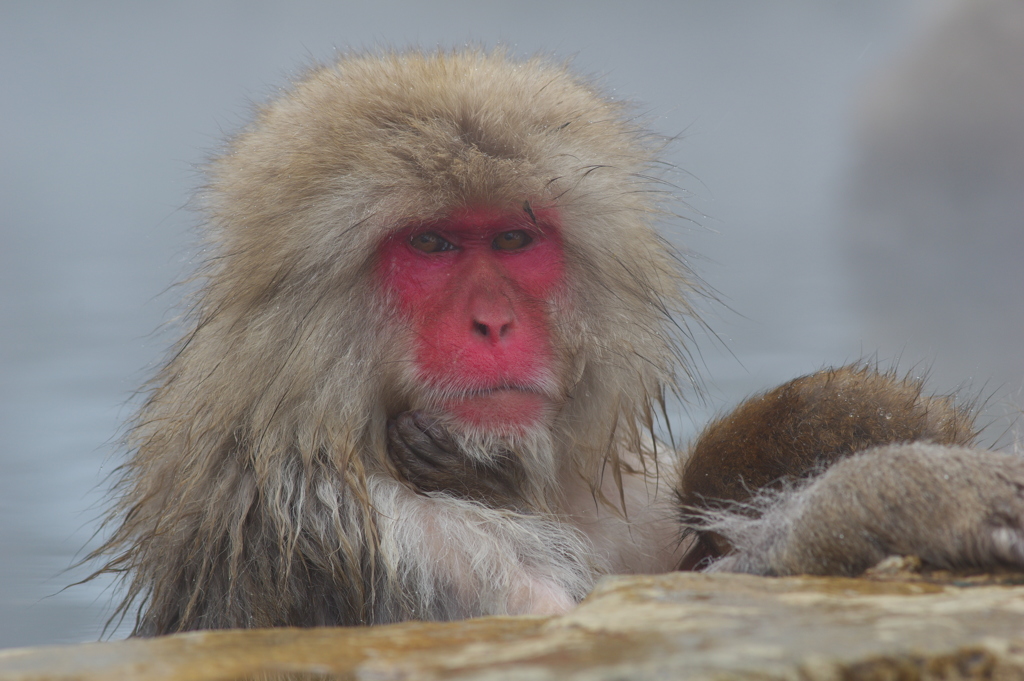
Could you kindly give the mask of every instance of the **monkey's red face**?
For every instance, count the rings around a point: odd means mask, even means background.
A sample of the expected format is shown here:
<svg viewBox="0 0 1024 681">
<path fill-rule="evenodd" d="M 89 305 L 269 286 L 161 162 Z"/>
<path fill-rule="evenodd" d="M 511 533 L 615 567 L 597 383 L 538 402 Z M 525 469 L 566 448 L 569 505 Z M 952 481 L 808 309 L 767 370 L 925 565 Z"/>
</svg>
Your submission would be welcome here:
<svg viewBox="0 0 1024 681">
<path fill-rule="evenodd" d="M 414 340 L 413 356 L 416 380 L 430 393 L 431 402 L 463 423 L 497 432 L 527 428 L 542 419 L 558 395 L 549 316 L 552 302 L 564 281 L 564 253 L 553 213 L 539 211 L 514 213 L 484 208 L 460 210 L 444 220 L 416 225 L 398 232 L 381 243 L 378 274 L 412 327 Z"/>
</svg>

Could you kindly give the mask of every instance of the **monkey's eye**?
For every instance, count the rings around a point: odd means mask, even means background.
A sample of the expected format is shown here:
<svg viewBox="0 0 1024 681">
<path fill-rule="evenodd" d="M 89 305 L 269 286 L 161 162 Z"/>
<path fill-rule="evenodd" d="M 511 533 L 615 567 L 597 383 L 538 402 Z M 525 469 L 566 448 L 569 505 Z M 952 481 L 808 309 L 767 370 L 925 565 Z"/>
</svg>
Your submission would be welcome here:
<svg viewBox="0 0 1024 681">
<path fill-rule="evenodd" d="M 505 232 L 500 234 L 493 240 L 492 245 L 495 249 L 508 251 L 522 248 L 532 242 L 532 237 L 525 231 L 518 230 Z"/>
<path fill-rule="evenodd" d="M 431 253 L 454 250 L 455 246 L 448 241 L 437 234 L 432 232 L 425 232 L 412 236 L 409 243 L 415 248 L 425 253 Z"/>
</svg>

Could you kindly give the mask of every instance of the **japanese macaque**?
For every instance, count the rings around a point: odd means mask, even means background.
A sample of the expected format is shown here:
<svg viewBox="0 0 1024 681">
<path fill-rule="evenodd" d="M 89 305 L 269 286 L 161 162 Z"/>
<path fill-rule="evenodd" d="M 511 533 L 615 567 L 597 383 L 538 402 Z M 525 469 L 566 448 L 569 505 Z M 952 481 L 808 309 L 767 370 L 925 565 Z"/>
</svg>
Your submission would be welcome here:
<svg viewBox="0 0 1024 681">
<path fill-rule="evenodd" d="M 974 434 L 968 413 L 893 377 L 855 368 L 811 378 L 779 394 L 779 415 L 745 407 L 706 433 L 680 479 L 684 457 L 662 444 L 655 433 L 667 399 L 690 375 L 681 341 L 701 289 L 653 224 L 670 213 L 657 172 L 660 141 L 638 125 L 629 110 L 559 64 L 473 51 L 350 56 L 305 74 L 284 96 L 266 105 L 211 164 L 204 199 L 209 253 L 186 333 L 159 371 L 125 441 L 131 455 L 120 469 L 102 571 L 121 574 L 126 589 L 120 613 L 137 612 L 136 635 L 206 628 L 362 624 L 500 614 L 564 612 L 584 596 L 602 573 L 668 571 L 682 564 L 780 574 L 788 570 L 854 572 L 887 551 L 904 551 L 951 563 L 1021 562 L 1021 464 L 1011 456 L 930 445 L 874 449 L 869 446 L 916 439 L 961 445 Z M 734 509 L 723 505 L 785 476 L 808 477 L 841 457 L 807 486 L 789 485 Z M 844 531 L 866 546 L 847 547 L 831 535 Z"/>
<path fill-rule="evenodd" d="M 776 501 L 771 492 L 823 472 L 826 468 L 858 452 L 893 443 L 922 442 L 964 447 L 973 443 L 977 435 L 973 404 L 957 404 L 951 396 L 925 397 L 921 380 L 899 379 L 893 371 L 883 373 L 866 365 L 844 367 L 801 377 L 746 401 L 732 412 L 707 426 L 691 448 L 677 489 L 684 523 L 697 537 L 681 567 L 689 570 L 729 553 L 733 548 L 725 538 L 711 531 L 696 531 L 708 517 L 727 519 L 730 515 L 715 512 L 742 510 L 753 516 L 759 515 L 765 500 Z M 856 574 L 887 555 L 857 569 L 851 566 L 841 572 Z M 806 566 L 796 572 L 809 572 L 813 566 Z M 760 503 L 749 504 L 760 493 Z"/>
</svg>

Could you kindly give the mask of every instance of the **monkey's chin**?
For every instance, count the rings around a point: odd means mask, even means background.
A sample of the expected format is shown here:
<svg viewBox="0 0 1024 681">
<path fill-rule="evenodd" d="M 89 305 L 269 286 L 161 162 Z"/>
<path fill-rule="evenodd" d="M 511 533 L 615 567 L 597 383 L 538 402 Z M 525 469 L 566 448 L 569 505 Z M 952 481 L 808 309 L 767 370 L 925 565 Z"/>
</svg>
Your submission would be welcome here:
<svg viewBox="0 0 1024 681">
<path fill-rule="evenodd" d="M 545 419 L 550 410 L 551 401 L 540 393 L 514 389 L 496 389 L 449 402 L 444 405 L 445 410 L 456 420 L 468 426 L 494 432 L 515 432 L 532 428 Z"/>
</svg>

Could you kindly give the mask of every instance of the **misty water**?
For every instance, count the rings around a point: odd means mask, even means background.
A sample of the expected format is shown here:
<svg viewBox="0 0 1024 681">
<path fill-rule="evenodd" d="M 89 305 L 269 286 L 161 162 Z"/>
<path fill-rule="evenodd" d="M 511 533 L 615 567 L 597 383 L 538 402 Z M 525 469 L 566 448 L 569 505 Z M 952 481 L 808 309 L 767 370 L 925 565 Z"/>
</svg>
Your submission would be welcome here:
<svg viewBox="0 0 1024 681">
<path fill-rule="evenodd" d="M 968 3 L 901 0 L 829 3 L 795 2 L 518 3 L 500 6 L 477 2 L 389 3 L 358 9 L 339 3 L 244 4 L 4 3 L 0 15 L 0 647 L 96 640 L 114 598 L 107 580 L 63 588 L 89 575 L 90 565 L 72 567 L 96 541 L 108 476 L 121 459 L 116 437 L 138 400 L 135 391 L 151 374 L 174 335 L 180 281 L 192 268 L 199 217 L 187 203 L 202 179 L 200 167 L 225 134 L 245 123 L 252 103 L 263 101 L 306 65 L 351 47 L 504 43 L 521 56 L 543 51 L 568 59 L 618 97 L 630 99 L 657 132 L 676 138 L 666 153 L 689 209 L 665 231 L 672 241 L 693 251 L 692 264 L 721 300 L 698 303 L 715 336 L 697 330 L 693 356 L 705 390 L 675 409 L 684 440 L 712 415 L 749 393 L 824 366 L 872 356 L 915 372 L 930 367 L 932 388 L 945 391 L 962 384 L 992 397 L 993 411 L 1012 411 L 1024 386 L 1024 101 L 1024 14 L 1015 0 Z"/>
</svg>

